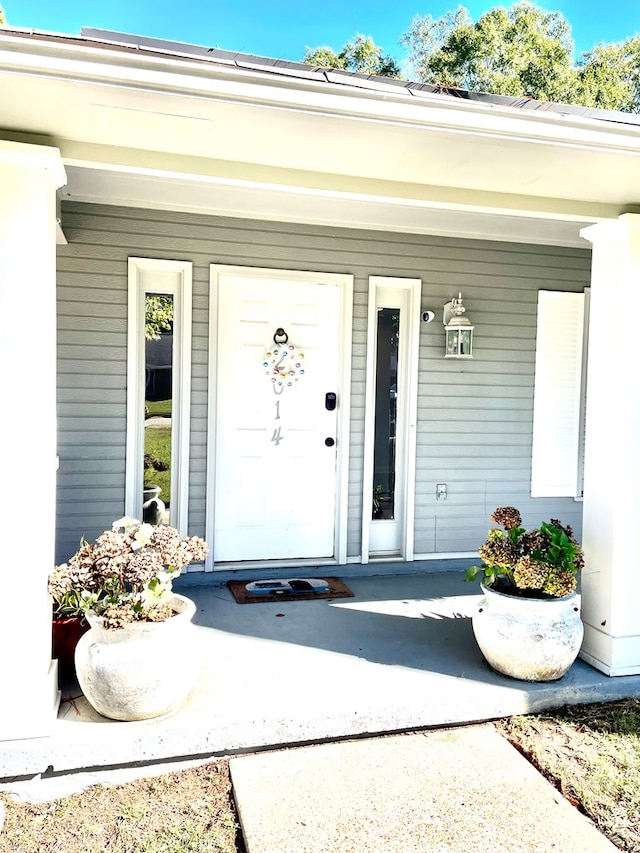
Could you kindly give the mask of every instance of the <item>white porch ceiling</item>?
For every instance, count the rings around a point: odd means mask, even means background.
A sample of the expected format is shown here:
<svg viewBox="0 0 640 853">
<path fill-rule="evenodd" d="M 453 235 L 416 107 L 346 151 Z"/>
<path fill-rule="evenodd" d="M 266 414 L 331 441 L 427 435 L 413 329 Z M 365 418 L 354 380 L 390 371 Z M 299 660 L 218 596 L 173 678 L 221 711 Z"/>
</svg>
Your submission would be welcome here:
<svg viewBox="0 0 640 853">
<path fill-rule="evenodd" d="M 567 219 L 485 212 L 468 209 L 433 205 L 426 201 L 381 198 L 374 196 L 355 197 L 347 192 L 300 189 L 283 186 L 258 185 L 176 177 L 66 165 L 68 182 L 61 195 L 70 200 L 268 220 L 307 223 L 329 226 L 437 235 L 444 236 L 589 248 L 590 244 L 578 235 L 581 228 L 594 222 L 595 218 Z"/>
</svg>

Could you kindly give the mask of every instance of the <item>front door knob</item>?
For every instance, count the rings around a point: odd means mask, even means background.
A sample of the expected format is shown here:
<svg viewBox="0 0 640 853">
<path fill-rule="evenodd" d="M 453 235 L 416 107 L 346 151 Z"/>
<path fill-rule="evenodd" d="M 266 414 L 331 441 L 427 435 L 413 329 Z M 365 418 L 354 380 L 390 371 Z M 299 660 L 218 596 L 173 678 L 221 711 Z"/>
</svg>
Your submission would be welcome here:
<svg viewBox="0 0 640 853">
<path fill-rule="evenodd" d="M 327 437 L 325 440 L 325 444 L 327 447 L 331 447 L 335 445 L 335 440 L 331 437 Z"/>
</svg>

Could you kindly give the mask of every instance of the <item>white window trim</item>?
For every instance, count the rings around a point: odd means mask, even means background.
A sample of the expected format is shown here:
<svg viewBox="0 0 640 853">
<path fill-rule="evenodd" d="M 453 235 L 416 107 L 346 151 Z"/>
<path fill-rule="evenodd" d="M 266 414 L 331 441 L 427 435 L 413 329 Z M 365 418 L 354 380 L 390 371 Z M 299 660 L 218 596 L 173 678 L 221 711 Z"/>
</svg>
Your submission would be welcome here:
<svg viewBox="0 0 640 853">
<path fill-rule="evenodd" d="M 189 458 L 191 384 L 192 290 L 192 262 L 131 257 L 128 260 L 128 331 L 127 354 L 127 402 L 125 514 L 135 518 L 142 518 L 144 469 L 145 341 L 144 333 L 145 297 L 148 292 L 170 294 L 174 299 L 173 378 L 172 413 L 171 524 L 184 535 L 188 534 Z M 162 280 L 153 283 L 153 273 L 163 273 Z"/>
<path fill-rule="evenodd" d="M 584 421 L 584 385 L 586 313 L 585 308 L 585 293 L 540 290 L 538 296 L 533 424 L 531 489 L 531 497 L 567 497 L 580 498 L 582 494 L 581 479 Z"/>
<path fill-rule="evenodd" d="M 337 422 L 336 497 L 334 553 L 336 557 L 329 564 L 347 564 L 349 462 L 351 405 L 352 329 L 354 277 L 349 274 L 331 273 L 210 264 L 209 338 L 207 440 L 206 497 L 205 539 L 213 544 L 215 532 L 215 480 L 217 401 L 218 299 L 220 278 L 224 275 L 255 277 L 257 275 L 292 282 L 310 282 L 337 284 L 340 289 L 340 317 L 339 386 L 337 390 L 339 402 Z M 213 560 L 213 547 L 205 561 L 205 571 L 213 571 L 218 569 Z M 246 564 L 252 567 L 270 566 L 274 563 L 253 562 Z"/>
<path fill-rule="evenodd" d="M 362 517 L 361 563 L 368 563 L 370 559 L 370 536 L 374 465 L 376 354 L 377 346 L 377 308 L 382 307 L 399 307 L 389 304 L 388 293 L 394 290 L 402 293 L 407 322 L 400 340 L 400 363 L 406 376 L 403 385 L 406 397 L 403 413 L 404 427 L 402 442 L 404 448 L 403 459 L 398 461 L 403 465 L 400 501 L 403 508 L 403 531 L 399 557 L 407 562 L 414 559 L 415 477 L 419 346 L 421 294 L 422 280 L 393 277 L 369 276 L 369 287 L 365 405 Z"/>
</svg>

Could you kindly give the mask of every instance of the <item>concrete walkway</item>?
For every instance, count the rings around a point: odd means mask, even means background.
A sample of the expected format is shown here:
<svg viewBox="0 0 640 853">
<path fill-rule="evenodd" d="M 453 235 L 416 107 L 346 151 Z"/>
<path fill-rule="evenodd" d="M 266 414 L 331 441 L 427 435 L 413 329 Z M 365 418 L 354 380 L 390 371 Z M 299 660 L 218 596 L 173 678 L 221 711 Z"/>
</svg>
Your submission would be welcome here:
<svg viewBox="0 0 640 853">
<path fill-rule="evenodd" d="M 596 830 L 592 823 L 572 806 L 490 725 L 477 726 L 314 746 L 237 758 L 231 761 L 231 772 L 247 853 L 425 853 L 611 853 L 618 849 Z"/>
</svg>

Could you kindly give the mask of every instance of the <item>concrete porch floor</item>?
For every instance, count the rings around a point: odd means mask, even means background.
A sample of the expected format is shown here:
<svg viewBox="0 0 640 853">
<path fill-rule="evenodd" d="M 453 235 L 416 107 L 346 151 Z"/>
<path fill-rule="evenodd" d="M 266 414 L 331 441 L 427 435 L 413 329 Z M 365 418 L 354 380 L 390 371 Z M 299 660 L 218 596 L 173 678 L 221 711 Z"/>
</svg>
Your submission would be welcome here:
<svg viewBox="0 0 640 853">
<path fill-rule="evenodd" d="M 344 577 L 355 598 L 238 605 L 218 577 L 181 578 L 176 589 L 195 600 L 203 657 L 201 676 L 188 702 L 177 714 L 162 720 L 131 723 L 111 722 L 94 713 L 75 685 L 63 685 L 63 702 L 51 737 L 3 743 L 0 752 L 0 779 L 69 773 L 81 770 L 225 755 L 271 747 L 487 720 L 519 713 L 538 711 L 568 703 L 585 703 L 640 696 L 640 676 L 610 678 L 579 660 L 559 682 L 537 684 L 515 681 L 493 672 L 485 663 L 474 641 L 470 618 L 480 597 L 476 585 L 465 583 L 461 572 L 349 577 L 337 569 L 326 573 Z"/>
</svg>

